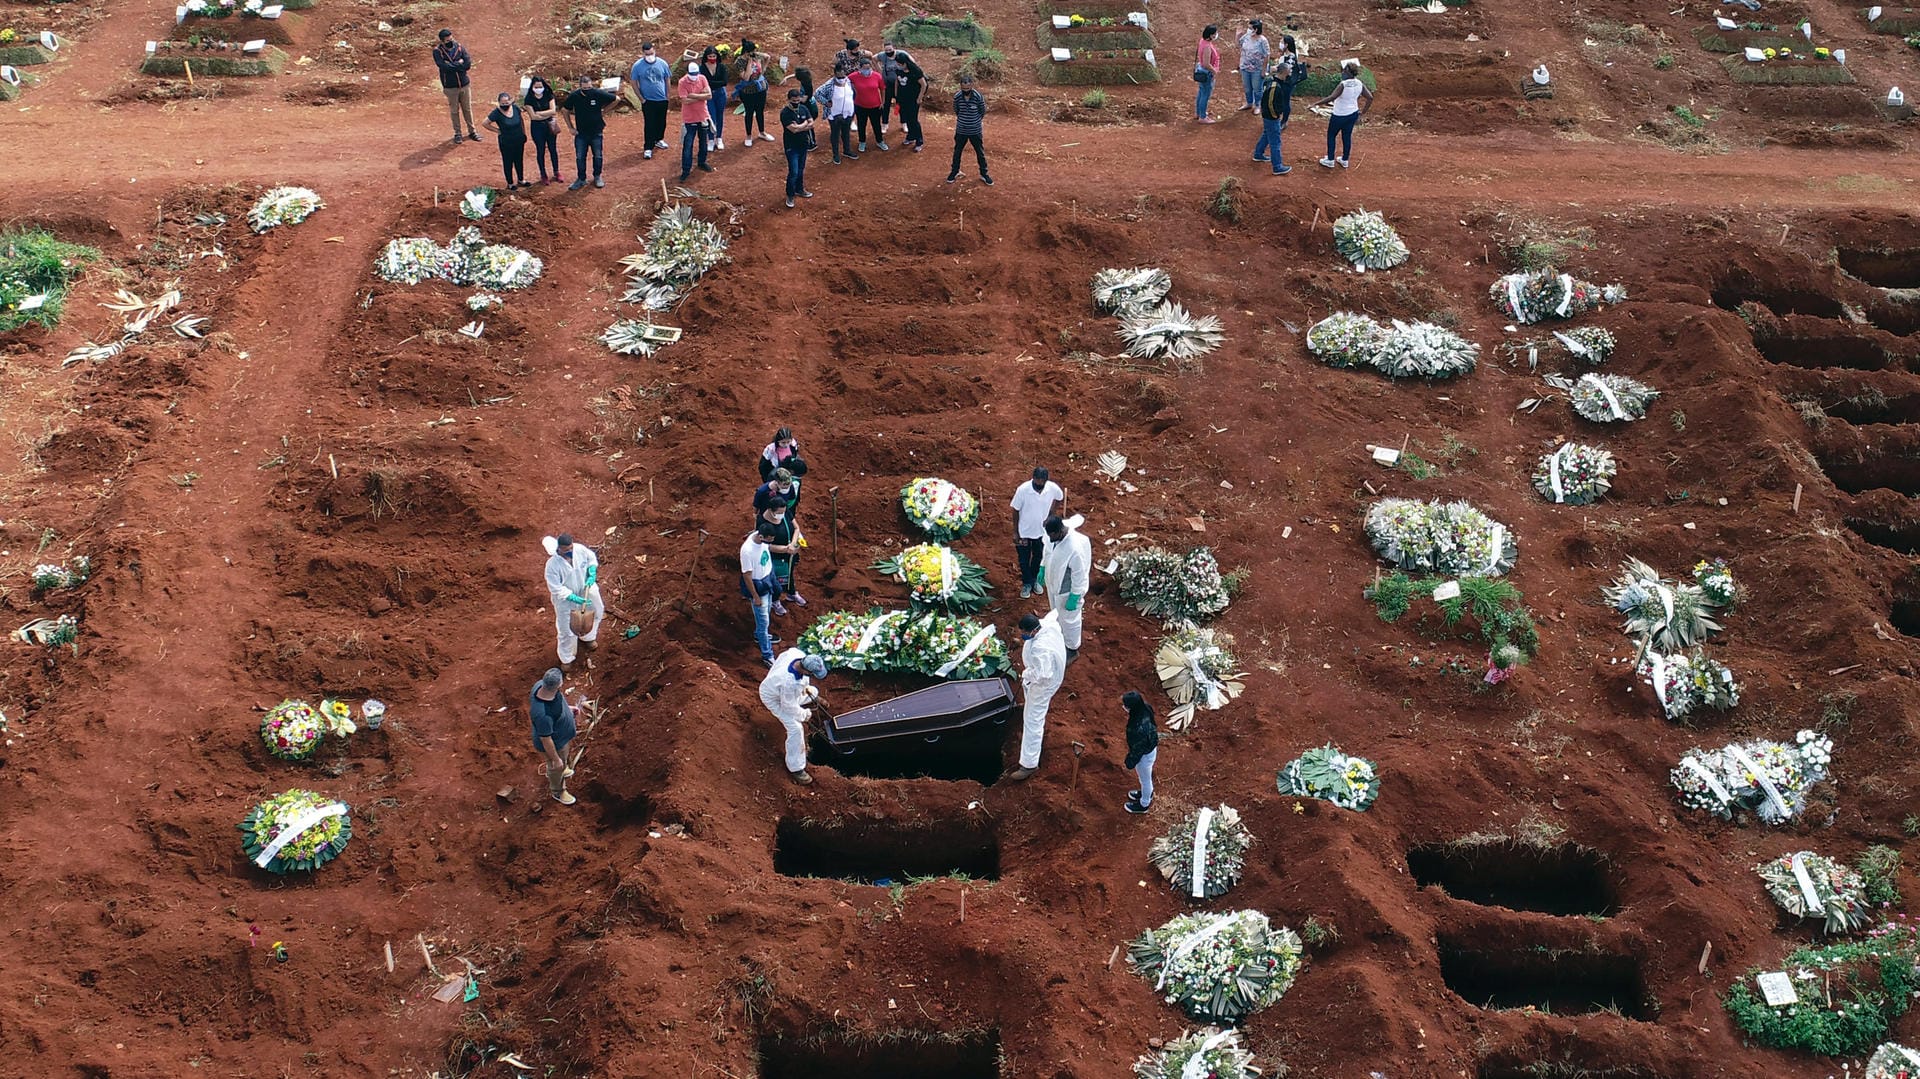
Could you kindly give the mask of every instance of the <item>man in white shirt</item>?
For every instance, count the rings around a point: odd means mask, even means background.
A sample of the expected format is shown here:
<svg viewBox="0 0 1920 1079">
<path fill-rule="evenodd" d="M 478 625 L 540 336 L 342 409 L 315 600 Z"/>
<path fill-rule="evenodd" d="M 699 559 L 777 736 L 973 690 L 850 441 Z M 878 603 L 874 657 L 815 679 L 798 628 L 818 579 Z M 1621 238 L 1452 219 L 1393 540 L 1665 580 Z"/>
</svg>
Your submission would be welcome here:
<svg viewBox="0 0 1920 1079">
<path fill-rule="evenodd" d="M 1047 537 L 1039 581 L 1048 587 L 1052 611 L 1057 615 L 1068 659 L 1075 658 L 1081 645 L 1084 600 L 1090 584 L 1091 540 L 1078 531 L 1085 517 L 1077 515 L 1064 521 L 1058 516 L 1048 517 L 1044 526 Z"/>
<path fill-rule="evenodd" d="M 1054 504 L 1064 499 L 1064 493 L 1058 485 L 1050 481 L 1048 469 L 1036 466 L 1032 473 L 1031 482 L 1020 485 L 1013 494 L 1010 504 L 1016 515 L 1016 550 L 1021 576 L 1021 598 L 1028 598 L 1040 589 L 1036 587 L 1042 560 L 1042 546 L 1045 535 L 1044 522 L 1054 514 Z"/>
<path fill-rule="evenodd" d="M 785 728 L 784 762 L 790 777 L 796 784 L 809 785 L 813 782 L 806 770 L 805 721 L 818 692 L 811 683 L 811 678 L 824 678 L 829 670 L 821 658 L 808 655 L 800 648 L 789 648 L 778 656 L 760 687 L 760 698 Z"/>
<path fill-rule="evenodd" d="M 779 537 L 770 531 L 757 530 L 744 538 L 740 551 L 741 590 L 752 606 L 754 618 L 754 634 L 764 666 L 772 667 L 774 656 L 772 645 L 780 640 L 770 634 L 771 603 L 780 586 L 773 570 L 771 546 Z"/>
<path fill-rule="evenodd" d="M 557 653 L 563 667 L 570 667 L 576 658 L 578 645 L 584 641 L 589 651 L 596 647 L 597 633 L 604 616 L 604 605 L 597 584 L 597 557 L 584 545 L 576 545 L 570 534 L 563 533 L 558 536 L 543 538 L 543 546 L 550 556 L 546 563 L 544 577 L 556 613 Z M 571 619 L 575 613 L 590 608 L 593 614 L 591 628 L 584 634 L 575 635 Z"/>
<path fill-rule="evenodd" d="M 1038 767 L 1044 735 L 1045 721 L 1051 700 L 1062 684 L 1067 661 L 1067 655 L 1056 613 L 1051 612 L 1043 619 L 1030 614 L 1022 616 L 1019 624 L 1023 642 L 1022 655 L 1023 722 L 1018 767 L 1005 777 L 1013 781 L 1025 780 L 1035 773 Z"/>
</svg>

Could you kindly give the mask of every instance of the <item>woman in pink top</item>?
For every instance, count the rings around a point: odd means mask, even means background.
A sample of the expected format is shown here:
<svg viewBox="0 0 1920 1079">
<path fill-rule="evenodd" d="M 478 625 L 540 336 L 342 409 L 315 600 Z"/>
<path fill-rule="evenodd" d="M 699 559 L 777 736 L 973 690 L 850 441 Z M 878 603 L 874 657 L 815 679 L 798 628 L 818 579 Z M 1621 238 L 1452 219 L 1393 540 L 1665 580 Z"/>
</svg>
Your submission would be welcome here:
<svg viewBox="0 0 1920 1079">
<path fill-rule="evenodd" d="M 1193 77 L 1198 86 L 1195 105 L 1197 121 L 1201 123 L 1212 123 L 1216 120 L 1206 115 L 1215 79 L 1220 66 L 1220 52 L 1214 40 L 1218 32 L 1217 25 L 1209 24 L 1204 29 L 1198 42 L 1196 64 Z"/>
<path fill-rule="evenodd" d="M 709 116 L 707 103 L 712 96 L 708 81 L 701 73 L 698 62 L 688 62 L 684 76 L 678 81 L 677 92 L 680 98 L 683 126 L 681 183 L 686 182 L 695 166 L 694 146 L 698 144 L 698 168 L 703 171 L 713 171 L 707 161 Z"/>
</svg>

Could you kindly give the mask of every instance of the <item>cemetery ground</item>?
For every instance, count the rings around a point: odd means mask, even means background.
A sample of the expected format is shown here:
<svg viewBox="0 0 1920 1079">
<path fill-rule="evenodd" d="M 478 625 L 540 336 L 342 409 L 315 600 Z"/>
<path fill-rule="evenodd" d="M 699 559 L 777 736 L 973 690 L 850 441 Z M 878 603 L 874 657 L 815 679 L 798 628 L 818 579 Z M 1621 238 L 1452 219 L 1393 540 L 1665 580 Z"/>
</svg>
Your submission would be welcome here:
<svg viewBox="0 0 1920 1079">
<path fill-rule="evenodd" d="M 1790 850 L 1914 846 L 1920 464 L 1920 184 L 1912 124 L 1891 121 L 1861 86 L 1736 86 L 1690 35 L 1702 17 L 1537 3 L 1440 15 L 1324 4 L 1302 17 L 1330 58 L 1360 49 L 1384 89 L 1346 171 L 1318 169 L 1320 122 L 1297 110 L 1283 179 L 1246 160 L 1258 131 L 1244 115 L 1196 128 L 1183 68 L 1197 6 L 1154 7 L 1167 81 L 1086 105 L 1082 87 L 1040 88 L 1030 7 L 983 4 L 1009 62 L 985 87 L 996 187 L 943 184 L 947 110 L 929 110 L 928 152 L 809 167 L 816 200 L 785 212 L 778 152 L 732 141 L 686 203 L 729 236 L 728 258 L 661 319 L 687 335 L 648 359 L 610 355 L 598 335 L 631 312 L 619 266 L 662 207 L 666 162 L 641 160 L 637 117 L 612 118 L 606 190 L 503 197 L 481 232 L 543 259 L 544 275 L 465 338 L 467 288 L 382 282 L 370 269 L 389 238 L 452 235 L 459 192 L 499 178 L 492 144 L 451 147 L 422 41 L 446 21 L 482 61 L 475 97 L 527 64 L 612 63 L 567 43 L 570 11 L 320 3 L 292 27 L 281 74 L 195 83 L 137 74 L 143 42 L 169 32 L 171 4 L 60 5 L 73 36 L 0 119 L 11 159 L 0 219 L 98 249 L 58 325 L 0 335 L 0 604 L 14 625 L 64 612 L 81 623 L 74 648 L 8 647 L 0 770 L 0 1071 L 35 1076 L 451 1075 L 468 1046 L 513 1054 L 534 1075 L 1109 1077 L 1191 1025 L 1126 965 L 1123 944 L 1191 907 L 1147 865 L 1145 847 L 1192 807 L 1233 804 L 1257 841 L 1227 906 L 1253 908 L 1307 935 L 1307 964 L 1287 996 L 1241 1028 L 1271 1075 L 1412 1077 L 1828 1075 L 1839 1063 L 1750 1045 L 1720 1005 L 1727 987 L 1812 937 L 1778 916 L 1751 867 Z M 867 567 L 908 541 L 897 492 L 913 476 L 945 476 L 982 498 L 986 516 L 956 547 L 989 569 L 1003 640 L 1021 610 L 1003 502 L 1035 463 L 1051 466 L 1104 563 L 1129 544 L 1208 545 L 1248 579 L 1216 626 L 1237 638 L 1246 694 L 1163 740 L 1154 813 L 1126 816 L 1122 691 L 1137 687 L 1165 713 L 1151 662 L 1161 632 L 1096 572 L 1084 648 L 1052 710 L 1040 774 L 1012 784 L 995 756 L 952 778 L 872 778 L 817 759 L 813 788 L 786 782 L 733 569 L 760 445 L 790 423 L 811 460 L 800 583 L 813 605 L 776 622 L 789 642 L 819 613 L 899 605 L 900 587 Z M 1378 496 L 1470 500 L 1518 536 L 1514 582 L 1540 623 L 1540 655 L 1500 686 L 1483 686 L 1484 647 L 1379 617 L 1361 592 L 1381 571 L 1360 522 Z M 1748 592 L 1714 649 L 1744 684 L 1740 706 L 1682 726 L 1663 719 L 1600 592 L 1630 556 L 1672 573 L 1723 556 Z M 1629 293 L 1587 320 L 1619 340 L 1607 368 L 1660 389 L 1645 420 L 1598 428 L 1549 390 L 1487 288 L 1501 273 L 1546 262 Z M 569 681 L 599 705 L 567 809 L 547 800 L 524 716 L 527 687 L 553 660 L 539 537 L 566 528 L 599 550 L 607 598 L 626 613 Z M 1789 826 L 1723 822 L 1675 804 L 1667 775 L 1685 749 L 1806 729 L 1834 739 L 1833 776 Z M 1444 324 L 1482 345 L 1478 369 L 1450 382 L 1393 381 L 1315 363 L 1301 335 L 1336 309 Z M 1086 287 L 1102 267 L 1164 267 L 1180 304 L 1224 322 L 1224 346 L 1184 366 L 1129 361 Z M 319 872 L 273 877 L 249 866 L 234 827 L 258 800 L 298 785 L 352 805 L 353 842 Z M 665 42 L 750 37 L 823 68 L 842 31 L 877 40 L 871 16 L 811 3 L 772 13 L 668 16 Z M 322 694 L 386 700 L 393 717 L 296 765 L 269 757 L 256 735 L 261 708 Z M 1364 814 L 1275 792 L 1278 767 L 1328 741 L 1376 762 L 1383 793 Z M 1608 497 L 1586 507 L 1547 504 L 1530 483 L 1536 459 L 1565 437 L 1604 443 L 1622 463 Z M 117 335 L 116 289 L 151 298 L 175 282 L 204 337 L 151 336 L 109 360 L 61 365 L 70 348 Z M 1811 15 L 1858 54 L 1862 83 L 1920 85 L 1920 53 L 1865 33 L 1853 8 L 1814 2 Z M 1385 213 L 1413 253 L 1400 268 L 1356 275 L 1334 252 L 1328 223 L 1360 207 Z M 304 223 L 251 234 L 246 209 L 277 184 L 310 186 L 326 204 Z M 37 594 L 30 569 L 84 553 L 95 569 L 80 589 Z M 842 709 L 906 687 L 839 672 L 824 687 Z M 1556 97 L 1522 103 L 1518 78 L 1542 58 L 1555 69 Z M 471 963 L 477 1000 L 430 996 Z M 1104 450 L 1127 455 L 1129 490 L 1095 470 Z M 1369 446 L 1400 447 L 1425 467 L 1381 467 Z"/>
</svg>

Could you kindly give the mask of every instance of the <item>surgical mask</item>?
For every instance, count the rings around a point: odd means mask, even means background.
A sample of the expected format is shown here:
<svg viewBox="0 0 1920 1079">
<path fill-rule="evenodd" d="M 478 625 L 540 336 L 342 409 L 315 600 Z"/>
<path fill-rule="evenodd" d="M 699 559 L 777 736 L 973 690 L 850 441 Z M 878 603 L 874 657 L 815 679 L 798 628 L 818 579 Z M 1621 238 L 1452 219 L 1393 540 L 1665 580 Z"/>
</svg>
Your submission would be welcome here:
<svg viewBox="0 0 1920 1079">
<path fill-rule="evenodd" d="M 774 524 L 780 524 L 784 522 L 785 516 L 784 514 L 776 514 L 769 517 L 770 522 Z"/>
</svg>

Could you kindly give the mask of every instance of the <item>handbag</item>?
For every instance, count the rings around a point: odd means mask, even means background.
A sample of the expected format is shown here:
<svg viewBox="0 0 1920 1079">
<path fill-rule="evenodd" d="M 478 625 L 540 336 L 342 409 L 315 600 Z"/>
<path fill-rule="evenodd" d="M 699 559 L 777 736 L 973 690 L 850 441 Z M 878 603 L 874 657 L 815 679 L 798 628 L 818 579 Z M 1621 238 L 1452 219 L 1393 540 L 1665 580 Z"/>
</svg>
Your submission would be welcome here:
<svg viewBox="0 0 1920 1079">
<path fill-rule="evenodd" d="M 1196 64 L 1193 74 L 1193 78 L 1196 83 L 1203 84 L 1210 83 L 1213 79 L 1213 73 L 1203 65 Z"/>
</svg>

